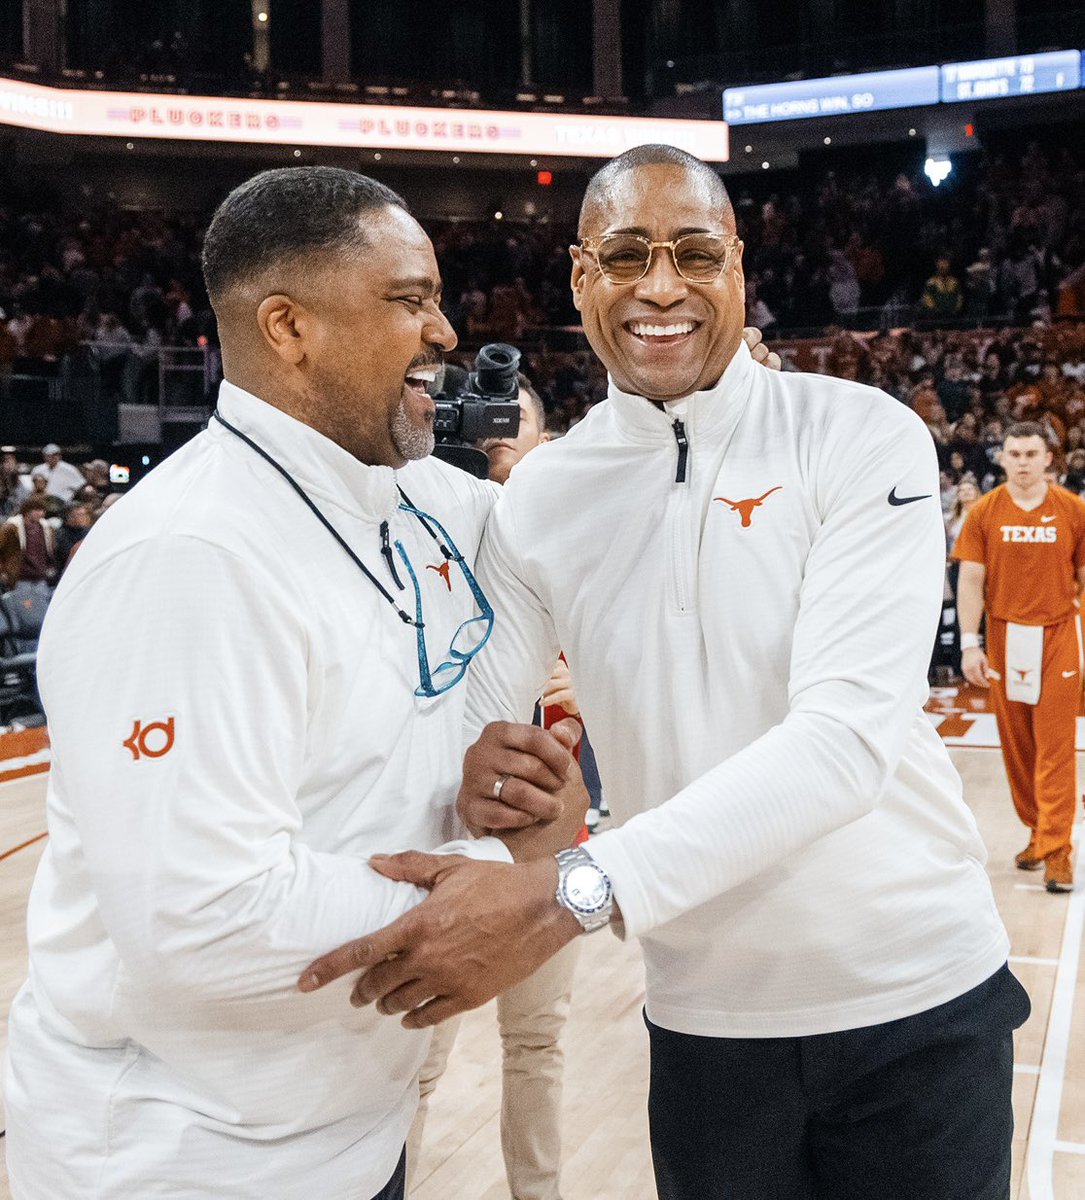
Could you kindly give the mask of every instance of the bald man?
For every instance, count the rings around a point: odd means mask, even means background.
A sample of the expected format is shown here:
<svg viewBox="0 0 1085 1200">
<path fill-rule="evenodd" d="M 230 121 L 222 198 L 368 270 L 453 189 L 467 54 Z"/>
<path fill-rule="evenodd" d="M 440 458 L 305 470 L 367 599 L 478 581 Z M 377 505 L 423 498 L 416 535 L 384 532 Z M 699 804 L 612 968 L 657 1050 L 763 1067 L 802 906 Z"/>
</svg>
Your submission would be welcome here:
<svg viewBox="0 0 1085 1200">
<path fill-rule="evenodd" d="M 478 570 L 504 617 L 472 672 L 469 715 L 479 729 L 498 712 L 510 723 L 525 720 L 561 644 L 618 827 L 576 850 L 513 868 L 408 853 L 381 864 L 383 873 L 432 888 L 429 899 L 390 926 L 325 956 L 302 978 L 307 989 L 362 967 L 353 995 L 418 1028 L 474 1004 L 538 967 L 549 947 L 608 926 L 644 946 L 652 1075 L 648 1114 L 660 1200 L 1006 1200 L 1010 1187 L 1012 1032 L 1028 1016 L 1028 998 L 1007 967 L 1008 943 L 984 868 L 985 851 L 946 751 L 922 711 L 945 570 L 934 448 L 920 419 L 881 391 L 820 376 L 758 371 L 741 341 L 744 301 L 741 243 L 723 183 L 708 166 L 669 146 L 631 150 L 605 166 L 588 186 L 573 254 L 572 290 L 589 342 L 610 373 L 609 396 L 565 437 L 532 453 L 512 474 L 486 528 Z M 506 724 L 488 724 L 468 756 L 459 806 L 472 825 L 494 829 L 554 815 Z"/>
</svg>

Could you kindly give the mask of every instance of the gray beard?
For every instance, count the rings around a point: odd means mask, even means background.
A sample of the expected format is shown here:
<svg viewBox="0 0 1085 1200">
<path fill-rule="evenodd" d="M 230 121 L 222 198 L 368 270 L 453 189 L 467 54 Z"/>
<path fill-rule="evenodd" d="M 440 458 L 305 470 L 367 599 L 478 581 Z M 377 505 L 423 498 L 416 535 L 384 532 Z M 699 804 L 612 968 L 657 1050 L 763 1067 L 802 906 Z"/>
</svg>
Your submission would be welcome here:
<svg viewBox="0 0 1085 1200">
<path fill-rule="evenodd" d="M 435 438 L 432 425 L 428 424 L 422 428 L 413 424 L 407 412 L 405 402 L 401 400 L 391 422 L 391 434 L 394 445 L 405 460 L 412 461 L 424 459 L 432 453 L 435 445 Z"/>
</svg>

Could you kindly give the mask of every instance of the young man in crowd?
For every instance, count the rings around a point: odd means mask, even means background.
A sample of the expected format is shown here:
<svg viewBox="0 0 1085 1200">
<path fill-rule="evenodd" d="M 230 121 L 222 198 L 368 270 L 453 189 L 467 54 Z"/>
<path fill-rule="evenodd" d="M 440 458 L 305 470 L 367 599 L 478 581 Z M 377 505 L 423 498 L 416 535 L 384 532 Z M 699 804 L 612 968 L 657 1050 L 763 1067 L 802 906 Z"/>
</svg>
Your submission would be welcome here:
<svg viewBox="0 0 1085 1200">
<path fill-rule="evenodd" d="M 0 588 L 7 590 L 21 582 L 49 587 L 55 583 L 58 573 L 55 530 L 47 520 L 48 501 L 44 495 L 36 494 L 23 501 L 17 514 L 0 525 Z"/>
</svg>

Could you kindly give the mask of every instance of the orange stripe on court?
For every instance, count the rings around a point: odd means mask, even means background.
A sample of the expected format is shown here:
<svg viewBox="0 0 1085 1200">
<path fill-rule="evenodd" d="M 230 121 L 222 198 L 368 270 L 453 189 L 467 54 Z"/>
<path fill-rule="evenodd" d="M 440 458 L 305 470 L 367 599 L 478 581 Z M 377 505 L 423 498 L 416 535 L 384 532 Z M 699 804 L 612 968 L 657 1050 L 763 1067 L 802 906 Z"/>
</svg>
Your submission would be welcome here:
<svg viewBox="0 0 1085 1200">
<path fill-rule="evenodd" d="M 22 850 L 42 840 L 48 836 L 48 832 L 43 832 L 18 845 L 0 853 L 0 862 L 8 858 Z"/>
</svg>

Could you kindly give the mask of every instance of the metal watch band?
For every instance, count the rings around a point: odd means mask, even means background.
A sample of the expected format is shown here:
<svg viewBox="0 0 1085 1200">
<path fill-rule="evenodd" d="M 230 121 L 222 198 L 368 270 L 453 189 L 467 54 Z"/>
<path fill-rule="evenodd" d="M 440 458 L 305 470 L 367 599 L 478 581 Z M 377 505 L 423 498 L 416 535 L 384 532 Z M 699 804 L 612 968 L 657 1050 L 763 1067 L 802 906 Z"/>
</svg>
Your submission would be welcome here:
<svg viewBox="0 0 1085 1200">
<path fill-rule="evenodd" d="M 557 901 L 577 918 L 584 932 L 589 933 L 605 927 L 610 921 L 613 911 L 613 892 L 611 882 L 602 867 L 581 846 L 559 851 L 555 857 L 560 871 L 556 895 Z M 597 907 L 586 909 L 572 902 L 565 889 L 565 882 L 571 871 L 578 867 L 588 867 L 599 874 L 606 893 L 603 902 Z"/>
</svg>

